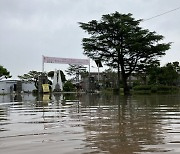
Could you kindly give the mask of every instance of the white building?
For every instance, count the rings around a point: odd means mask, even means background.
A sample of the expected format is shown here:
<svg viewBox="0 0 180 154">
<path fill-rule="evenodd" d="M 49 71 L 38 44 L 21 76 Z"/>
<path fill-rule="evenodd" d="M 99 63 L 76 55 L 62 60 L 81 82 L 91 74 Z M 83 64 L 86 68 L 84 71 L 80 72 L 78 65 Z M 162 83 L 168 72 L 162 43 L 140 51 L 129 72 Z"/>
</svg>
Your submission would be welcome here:
<svg viewBox="0 0 180 154">
<path fill-rule="evenodd" d="M 36 89 L 36 88 L 34 84 L 34 82 L 22 82 L 22 91 L 25 92 L 31 92 Z"/>
<path fill-rule="evenodd" d="M 23 92 L 31 92 L 35 89 L 37 88 L 35 87 L 33 82 L 26 82 L 18 80 L 3 80 L 1 81 L 0 82 L 0 94 L 7 93 L 5 94 L 9 93 L 16 92 L 19 90 Z"/>
</svg>

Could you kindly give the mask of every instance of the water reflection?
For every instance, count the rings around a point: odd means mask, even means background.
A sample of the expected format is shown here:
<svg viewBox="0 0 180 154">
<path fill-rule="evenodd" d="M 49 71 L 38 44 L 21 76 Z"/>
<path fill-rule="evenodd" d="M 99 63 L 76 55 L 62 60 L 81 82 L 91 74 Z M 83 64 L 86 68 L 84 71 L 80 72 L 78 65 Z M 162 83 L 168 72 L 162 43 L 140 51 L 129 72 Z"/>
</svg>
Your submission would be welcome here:
<svg viewBox="0 0 180 154">
<path fill-rule="evenodd" d="M 24 145 L 24 140 L 29 143 L 49 143 L 53 142 L 54 150 L 51 146 L 44 149 L 44 154 L 51 148 L 51 152 L 62 149 L 70 153 L 121 153 L 125 154 L 140 153 L 165 153 L 180 152 L 179 146 L 180 134 L 180 95 L 148 95 L 124 96 L 105 94 L 65 94 L 43 95 L 33 96 L 29 94 L 16 97 L 12 103 L 11 100 L 7 101 L 8 96 L 0 96 L 1 103 L 0 104 L 0 143 L 3 142 L 0 146 L 2 152 L 13 153 L 11 140 L 16 139 L 17 145 L 13 143 L 13 147 L 21 149 L 22 144 L 29 149 L 31 145 L 27 144 Z M 24 139 L 18 139 L 23 136 Z M 2 99 L 2 97 L 6 97 L 6 99 Z M 12 148 L 8 150 L 8 146 Z M 36 150 L 37 145 L 34 145 Z M 70 146 L 71 148 L 67 151 Z"/>
<path fill-rule="evenodd" d="M 90 119 L 86 125 L 86 129 L 90 134 L 87 139 L 90 143 L 88 146 L 98 147 L 104 151 L 104 152 L 117 153 L 120 151 L 123 153 L 131 153 L 141 151 L 141 146 L 144 145 L 159 144 L 163 144 L 164 137 L 162 132 L 161 121 L 158 121 L 158 117 L 156 118 L 153 117 L 153 114 L 150 114 L 147 108 L 141 107 L 133 101 L 131 97 L 124 97 L 120 100 L 120 104 L 117 110 L 117 106 L 113 106 L 109 107 L 105 106 L 100 106 L 100 110 L 97 106 L 96 112 L 93 112 L 93 108 L 91 111 Z"/>
</svg>

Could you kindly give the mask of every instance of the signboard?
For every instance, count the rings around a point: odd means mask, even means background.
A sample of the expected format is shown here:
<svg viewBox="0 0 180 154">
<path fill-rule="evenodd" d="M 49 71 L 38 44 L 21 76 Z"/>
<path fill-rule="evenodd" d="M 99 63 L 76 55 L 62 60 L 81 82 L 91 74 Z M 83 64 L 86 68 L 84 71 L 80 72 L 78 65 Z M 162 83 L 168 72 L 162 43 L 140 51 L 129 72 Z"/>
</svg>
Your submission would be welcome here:
<svg viewBox="0 0 180 154">
<path fill-rule="evenodd" d="M 49 88 L 49 84 L 42 84 L 43 92 L 43 93 L 47 93 L 50 92 Z"/>
<path fill-rule="evenodd" d="M 89 59 L 79 59 L 65 58 L 51 57 L 43 56 L 43 63 L 52 63 L 67 64 L 82 65 L 89 65 L 90 62 Z"/>
<path fill-rule="evenodd" d="M 99 67 L 103 67 L 101 61 L 102 60 L 95 60 L 95 62 L 98 68 Z"/>
<path fill-rule="evenodd" d="M 50 95 L 49 94 L 45 94 L 44 96 L 43 94 L 43 99 L 41 100 L 46 101 L 50 101 Z"/>
</svg>

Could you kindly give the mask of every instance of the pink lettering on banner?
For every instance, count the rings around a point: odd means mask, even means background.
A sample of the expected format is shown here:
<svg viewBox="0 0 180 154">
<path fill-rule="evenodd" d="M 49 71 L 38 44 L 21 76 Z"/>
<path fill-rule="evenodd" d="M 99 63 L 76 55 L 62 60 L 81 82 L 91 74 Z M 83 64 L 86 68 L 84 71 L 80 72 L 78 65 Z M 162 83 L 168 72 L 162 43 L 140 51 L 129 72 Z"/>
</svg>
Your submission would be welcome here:
<svg viewBox="0 0 180 154">
<path fill-rule="evenodd" d="M 53 63 L 68 64 L 83 65 L 89 65 L 89 59 L 79 59 L 65 58 L 51 57 L 43 56 L 43 63 Z"/>
</svg>

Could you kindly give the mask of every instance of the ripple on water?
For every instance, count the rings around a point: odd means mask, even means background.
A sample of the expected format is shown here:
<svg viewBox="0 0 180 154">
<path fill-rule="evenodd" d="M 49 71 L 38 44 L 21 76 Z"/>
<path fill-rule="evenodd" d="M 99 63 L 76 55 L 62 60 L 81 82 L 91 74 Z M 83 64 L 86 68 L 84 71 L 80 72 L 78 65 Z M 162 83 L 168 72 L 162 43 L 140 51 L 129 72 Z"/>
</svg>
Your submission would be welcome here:
<svg viewBox="0 0 180 154">
<path fill-rule="evenodd" d="M 121 96 L 119 105 L 115 96 L 96 96 L 92 95 L 86 99 L 87 95 L 78 98 L 82 101 L 74 101 L 62 102 L 52 101 L 44 103 L 41 101 L 37 102 L 29 101 L 6 103 L 0 103 L 0 144 L 1 151 L 5 153 L 13 153 L 14 150 L 21 149 L 17 153 L 25 148 L 26 149 L 33 149 L 40 151 L 52 153 L 55 150 L 60 151 L 67 150 L 70 146 L 71 150 L 66 153 L 119 153 L 119 151 L 123 153 L 169 153 L 174 152 L 178 153 L 180 148 L 180 110 L 180 104 L 175 103 L 178 96 L 169 97 L 165 96 L 131 96 L 127 97 Z M 168 106 L 166 100 L 170 100 Z M 49 148 L 53 151 L 48 151 Z"/>
</svg>

